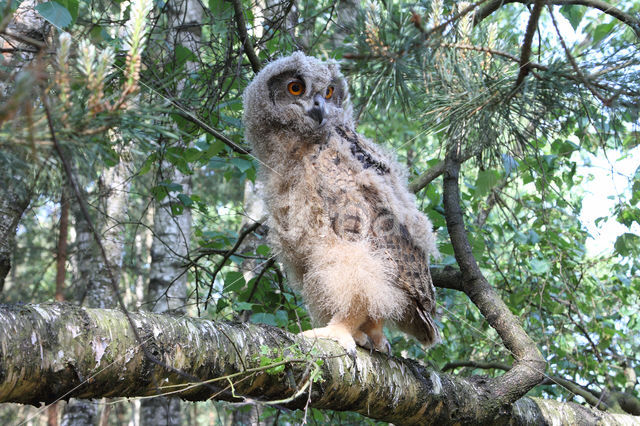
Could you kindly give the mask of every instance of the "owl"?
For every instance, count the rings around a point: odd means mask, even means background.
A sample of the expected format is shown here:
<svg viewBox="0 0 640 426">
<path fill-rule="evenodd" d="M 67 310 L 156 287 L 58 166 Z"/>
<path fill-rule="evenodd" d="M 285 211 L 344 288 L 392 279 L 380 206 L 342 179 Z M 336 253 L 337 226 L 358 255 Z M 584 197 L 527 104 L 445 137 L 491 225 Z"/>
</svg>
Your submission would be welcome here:
<svg viewBox="0 0 640 426">
<path fill-rule="evenodd" d="M 259 178 L 264 184 L 264 199 L 268 212 L 269 242 L 286 272 L 290 284 L 302 293 L 313 321 L 319 327 L 303 332 L 306 337 L 335 339 L 352 355 L 357 345 L 390 353 L 390 346 L 383 332 L 384 323 L 390 322 L 428 346 L 439 340 L 439 333 L 434 322 L 435 304 L 434 289 L 428 267 L 430 257 L 438 255 L 431 222 L 416 208 L 414 195 L 408 190 L 406 171 L 391 154 L 356 132 L 346 82 L 336 62 L 324 62 L 297 52 L 268 64 L 250 83 L 243 95 L 245 135 L 259 163 Z"/>
</svg>

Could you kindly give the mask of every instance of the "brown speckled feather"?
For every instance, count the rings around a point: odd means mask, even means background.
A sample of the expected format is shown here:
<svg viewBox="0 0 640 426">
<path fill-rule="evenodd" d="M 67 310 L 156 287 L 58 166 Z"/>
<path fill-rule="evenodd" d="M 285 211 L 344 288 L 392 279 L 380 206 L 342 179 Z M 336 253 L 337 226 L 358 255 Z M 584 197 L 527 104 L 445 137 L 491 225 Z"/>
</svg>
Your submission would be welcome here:
<svg viewBox="0 0 640 426">
<path fill-rule="evenodd" d="M 347 82 L 335 61 L 324 61 L 297 52 L 269 63 L 256 76 L 243 93 L 245 135 L 260 163 L 259 178 L 263 183 L 265 204 L 268 211 L 268 241 L 285 270 L 290 285 L 302 293 L 315 328 L 302 332 L 305 337 L 335 339 L 354 357 L 357 344 L 388 352 L 389 344 L 383 332 L 384 323 L 394 322 L 429 346 L 439 339 L 432 319 L 435 301 L 428 269 L 429 256 L 438 256 L 436 237 L 430 220 L 416 208 L 414 194 L 407 189 L 406 167 L 396 161 L 394 155 L 356 132 Z M 303 90 L 291 91 L 291 83 Z"/>
<path fill-rule="evenodd" d="M 413 335 L 423 343 L 429 345 L 439 340 L 439 333 L 432 318 L 435 313 L 435 295 L 429 271 L 428 256 L 413 240 L 405 225 L 389 209 L 385 208 L 382 195 L 371 185 L 363 185 L 358 179 L 358 174 L 368 169 L 373 170 L 383 179 L 390 179 L 389 170 L 382 159 L 376 157 L 375 153 L 368 151 L 356 133 L 338 127 L 336 134 L 350 147 L 349 151 L 353 158 L 347 159 L 343 158 L 344 154 L 326 145 L 318 145 L 315 152 L 311 157 L 311 165 L 316 170 L 318 182 L 317 191 L 324 204 L 324 208 L 333 232 L 337 237 L 351 241 L 363 239 L 370 240 L 375 249 L 381 252 L 396 272 L 393 283 L 406 293 L 410 302 L 397 324 L 404 331 Z"/>
</svg>

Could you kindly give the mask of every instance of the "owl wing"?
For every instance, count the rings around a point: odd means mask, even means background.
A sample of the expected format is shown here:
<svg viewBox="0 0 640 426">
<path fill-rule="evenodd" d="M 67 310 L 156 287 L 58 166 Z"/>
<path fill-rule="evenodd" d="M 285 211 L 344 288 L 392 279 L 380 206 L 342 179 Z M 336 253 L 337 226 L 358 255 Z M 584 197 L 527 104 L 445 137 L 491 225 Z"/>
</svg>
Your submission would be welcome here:
<svg viewBox="0 0 640 426">
<path fill-rule="evenodd" d="M 424 344 L 429 345 L 439 341 L 439 333 L 433 319 L 435 312 L 435 294 L 429 270 L 428 255 L 416 243 L 405 225 L 389 210 L 384 207 L 383 198 L 373 186 L 363 186 L 357 182 L 355 175 L 359 172 L 346 164 L 342 164 L 341 156 L 334 150 L 319 147 L 318 152 L 313 159 L 314 167 L 325 182 L 318 187 L 334 233 L 341 238 L 352 240 L 366 238 L 396 266 L 397 276 L 393 283 L 407 294 L 410 304 L 397 325 L 404 331 L 414 336 Z M 370 169 L 384 178 L 390 175 L 390 168 L 383 159 L 367 149 L 357 133 L 338 127 L 335 132 L 349 145 L 352 158 L 359 162 L 363 169 Z"/>
<path fill-rule="evenodd" d="M 395 263 L 397 273 L 396 284 L 409 296 L 410 306 L 398 322 L 398 326 L 404 331 L 414 336 L 424 344 L 428 346 L 439 340 L 439 333 L 433 318 L 435 314 L 435 293 L 429 270 L 427 254 L 415 244 L 405 225 L 395 222 L 393 228 L 376 237 L 374 241 L 390 260 Z M 373 228 L 373 233 L 380 232 Z"/>
</svg>

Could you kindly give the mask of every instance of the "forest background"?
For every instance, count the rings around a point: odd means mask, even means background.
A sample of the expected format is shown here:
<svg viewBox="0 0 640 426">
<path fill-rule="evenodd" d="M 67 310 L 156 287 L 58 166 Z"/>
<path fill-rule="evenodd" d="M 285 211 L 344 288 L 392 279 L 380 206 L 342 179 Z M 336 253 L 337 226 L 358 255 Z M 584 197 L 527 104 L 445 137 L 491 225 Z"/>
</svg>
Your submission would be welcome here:
<svg viewBox="0 0 640 426">
<path fill-rule="evenodd" d="M 640 2 L 564 1 L 403 2 L 190 0 L 113 2 L 68 0 L 46 1 L 1 1 L 0 134 L 0 386 L 0 424 L 245 424 L 417 422 L 489 422 L 561 419 L 631 421 L 640 414 L 640 274 L 640 156 L 638 152 Z M 359 131 L 395 153 L 410 171 L 410 188 L 436 228 L 442 259 L 432 264 L 443 343 L 428 350 L 393 329 L 387 330 L 395 358 L 359 351 L 357 363 L 342 356 L 340 348 L 329 343 L 313 346 L 269 326 L 295 333 L 311 327 L 302 299 L 288 287 L 286 277 L 267 244 L 256 162 L 243 138 L 241 91 L 266 62 L 299 50 L 320 58 L 338 60 L 348 80 Z M 176 390 L 193 403 L 160 395 Z M 141 367 L 127 369 L 123 357 Z"/>
</svg>

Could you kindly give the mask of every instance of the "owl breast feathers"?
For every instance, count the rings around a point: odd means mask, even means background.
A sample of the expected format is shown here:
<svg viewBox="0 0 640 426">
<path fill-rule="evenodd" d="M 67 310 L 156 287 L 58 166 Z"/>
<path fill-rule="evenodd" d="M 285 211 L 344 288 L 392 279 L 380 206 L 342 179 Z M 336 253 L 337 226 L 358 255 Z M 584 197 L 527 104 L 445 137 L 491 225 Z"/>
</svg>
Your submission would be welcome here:
<svg viewBox="0 0 640 426">
<path fill-rule="evenodd" d="M 266 204 L 269 211 L 269 240 L 279 259 L 285 266 L 290 283 L 303 294 L 313 319 L 322 327 L 304 332 L 305 336 L 337 339 L 350 353 L 354 353 L 356 345 L 388 351 L 389 345 L 383 333 L 384 321 L 390 321 L 428 346 L 439 340 L 439 333 L 433 320 L 435 312 L 435 295 L 429 271 L 429 257 L 438 256 L 431 222 L 416 208 L 414 196 L 408 191 L 405 171 L 390 154 L 355 132 L 346 82 L 336 63 L 321 61 L 298 52 L 269 64 L 254 79 L 244 92 L 244 119 L 246 135 L 260 164 L 259 178 L 264 182 Z"/>
</svg>

